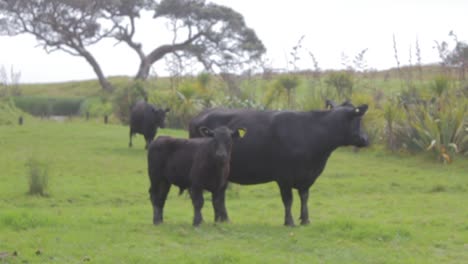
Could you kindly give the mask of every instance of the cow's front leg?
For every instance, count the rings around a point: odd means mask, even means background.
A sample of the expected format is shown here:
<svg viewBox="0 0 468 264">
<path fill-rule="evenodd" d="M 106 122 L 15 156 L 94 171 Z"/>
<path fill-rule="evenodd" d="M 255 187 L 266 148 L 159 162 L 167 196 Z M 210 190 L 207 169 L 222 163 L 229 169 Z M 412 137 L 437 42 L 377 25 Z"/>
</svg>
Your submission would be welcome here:
<svg viewBox="0 0 468 264">
<path fill-rule="evenodd" d="M 294 221 L 291 212 L 292 200 L 293 202 L 292 190 L 290 186 L 285 186 L 279 183 L 278 184 L 280 189 L 282 200 L 284 205 L 285 213 L 285 218 L 284 225 L 287 226 L 295 226 Z"/>
<path fill-rule="evenodd" d="M 309 190 L 308 188 L 306 189 L 299 189 L 298 192 L 300 197 L 301 203 L 301 210 L 300 215 L 301 225 L 306 225 L 310 223 L 308 209 L 308 204 Z"/>
<path fill-rule="evenodd" d="M 212 202 L 215 215 L 215 222 L 229 222 L 229 220 L 227 212 L 225 205 L 225 194 L 227 185 L 220 190 L 216 192 L 212 192 Z"/>
<path fill-rule="evenodd" d="M 194 209 L 193 226 L 197 227 L 198 226 L 203 222 L 203 218 L 201 212 L 204 202 L 203 193 L 203 189 L 201 188 L 196 187 L 192 187 L 190 192 Z"/>
</svg>

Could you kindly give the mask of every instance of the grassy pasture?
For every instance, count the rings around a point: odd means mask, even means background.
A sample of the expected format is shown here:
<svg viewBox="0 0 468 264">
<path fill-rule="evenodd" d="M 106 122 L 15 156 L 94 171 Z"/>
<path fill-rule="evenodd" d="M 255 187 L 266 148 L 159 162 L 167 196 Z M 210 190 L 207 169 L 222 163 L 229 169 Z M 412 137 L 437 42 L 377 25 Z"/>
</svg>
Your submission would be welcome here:
<svg viewBox="0 0 468 264">
<path fill-rule="evenodd" d="M 24 126 L 0 126 L 0 263 L 276 263 L 466 263 L 468 256 L 468 161 L 464 160 L 445 166 L 426 157 L 394 156 L 373 148 L 355 153 L 349 149 L 340 149 L 333 154 L 324 172 L 311 189 L 309 205 L 312 224 L 293 228 L 283 227 L 283 208 L 277 186 L 273 183 L 250 186 L 233 185 L 228 192 L 227 205 L 232 222 L 227 224 L 214 224 L 210 199 L 207 195 L 203 213 L 206 222 L 196 229 L 191 226 L 193 212 L 190 200 L 187 195 L 178 196 L 176 187 L 170 193 L 166 204 L 165 223 L 156 227 L 151 224 L 151 208 L 147 191 L 149 184 L 146 168 L 146 156 L 142 135 L 134 138 L 134 148 L 128 148 L 128 128 L 120 125 L 106 125 L 93 121 L 87 122 L 76 120 L 63 123 L 27 119 Z M 49 197 L 27 196 L 28 185 L 26 161 L 32 157 L 45 161 L 49 167 Z M 166 129 L 159 133 L 181 137 L 186 136 L 186 132 Z M 296 194 L 293 211 L 295 217 L 299 216 L 299 200 Z"/>
</svg>

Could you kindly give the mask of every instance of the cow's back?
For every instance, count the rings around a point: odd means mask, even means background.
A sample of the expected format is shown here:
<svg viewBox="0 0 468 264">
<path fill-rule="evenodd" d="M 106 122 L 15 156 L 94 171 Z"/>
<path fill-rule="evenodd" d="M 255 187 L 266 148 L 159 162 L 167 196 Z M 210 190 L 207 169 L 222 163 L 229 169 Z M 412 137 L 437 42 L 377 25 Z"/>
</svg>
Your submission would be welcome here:
<svg viewBox="0 0 468 264">
<path fill-rule="evenodd" d="M 203 112 L 192 120 L 189 127 L 190 137 L 200 137 L 199 128 L 204 126 L 213 129 L 222 125 L 226 126 L 232 129 L 245 128 L 247 131 L 242 140 L 236 141 L 233 145 L 231 159 L 231 172 L 229 178 L 230 181 L 243 184 L 253 184 L 272 181 L 272 177 L 271 173 L 274 169 L 271 163 L 272 157 L 272 143 L 273 133 L 271 129 L 276 111 L 260 111 L 245 109 L 229 109 L 215 108 Z"/>
</svg>

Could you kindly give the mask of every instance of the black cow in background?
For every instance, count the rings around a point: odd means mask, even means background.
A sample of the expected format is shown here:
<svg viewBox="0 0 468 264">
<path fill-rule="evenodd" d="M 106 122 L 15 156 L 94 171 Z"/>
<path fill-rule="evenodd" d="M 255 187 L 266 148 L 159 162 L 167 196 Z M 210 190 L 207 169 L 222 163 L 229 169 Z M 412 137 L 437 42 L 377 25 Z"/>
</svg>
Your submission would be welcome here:
<svg viewBox="0 0 468 264">
<path fill-rule="evenodd" d="M 164 128 L 165 126 L 165 119 L 166 113 L 170 111 L 170 108 L 163 109 L 159 109 L 143 100 L 140 100 L 132 107 L 130 117 L 130 132 L 129 147 L 132 147 L 132 138 L 135 133 L 143 134 L 146 142 L 145 149 L 147 149 L 149 144 L 154 138 L 157 132 L 157 127 Z"/>
<path fill-rule="evenodd" d="M 179 186 L 181 194 L 184 189 L 189 189 L 194 209 L 193 225 L 198 226 L 202 221 L 202 217 L 201 210 L 204 203 L 203 190 L 209 190 L 212 194 L 212 201 L 215 214 L 215 221 L 223 221 L 227 220 L 227 214 L 225 210 L 224 199 L 224 195 L 219 195 L 225 192 L 227 185 L 230 166 L 230 161 L 233 139 L 238 138 L 242 136 L 242 129 L 232 130 L 226 127 L 221 127 L 211 130 L 205 127 L 200 127 L 200 134 L 205 138 L 189 139 L 174 138 L 165 136 L 160 136 L 150 144 L 148 151 L 148 172 L 150 180 L 150 187 L 149 189 L 150 197 L 153 207 L 153 223 L 156 225 L 163 222 L 163 211 L 166 198 L 172 184 Z"/>
<path fill-rule="evenodd" d="M 350 102 L 346 102 L 330 110 L 301 112 L 293 111 L 262 111 L 247 109 L 230 109 L 216 108 L 206 110 L 191 120 L 189 127 L 189 134 L 191 138 L 200 137 L 199 127 L 207 127 L 211 129 L 219 126 L 238 127 L 245 127 L 249 133 L 242 140 L 233 145 L 231 160 L 231 171 L 228 180 L 240 184 L 256 184 L 276 181 L 279 187 L 285 210 L 285 217 L 284 224 L 290 226 L 295 225 L 291 213 L 291 208 L 293 199 L 292 188 L 297 189 L 301 200 L 300 224 L 309 224 L 309 218 L 307 202 L 310 188 L 322 172 L 331 153 L 340 146 L 349 146 L 364 147 L 369 144 L 367 135 L 361 128 L 361 119 L 368 109 L 368 105 L 353 106 Z"/>
</svg>

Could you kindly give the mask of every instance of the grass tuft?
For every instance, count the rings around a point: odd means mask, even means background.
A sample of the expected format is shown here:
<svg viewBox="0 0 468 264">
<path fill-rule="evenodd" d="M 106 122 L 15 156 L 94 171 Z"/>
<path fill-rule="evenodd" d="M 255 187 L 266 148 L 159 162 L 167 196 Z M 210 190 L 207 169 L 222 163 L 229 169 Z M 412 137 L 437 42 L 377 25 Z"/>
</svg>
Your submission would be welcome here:
<svg viewBox="0 0 468 264">
<path fill-rule="evenodd" d="M 28 169 L 28 177 L 29 189 L 28 194 L 32 195 L 47 196 L 48 182 L 48 165 L 34 157 L 32 157 L 27 160 L 26 165 Z"/>
</svg>

